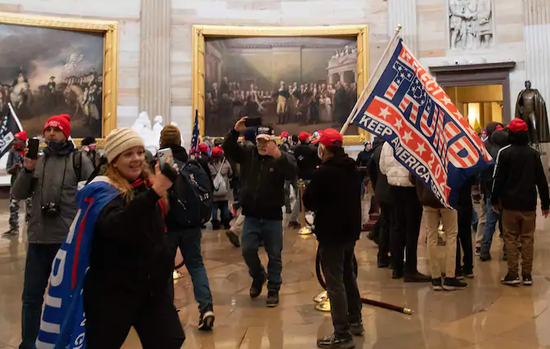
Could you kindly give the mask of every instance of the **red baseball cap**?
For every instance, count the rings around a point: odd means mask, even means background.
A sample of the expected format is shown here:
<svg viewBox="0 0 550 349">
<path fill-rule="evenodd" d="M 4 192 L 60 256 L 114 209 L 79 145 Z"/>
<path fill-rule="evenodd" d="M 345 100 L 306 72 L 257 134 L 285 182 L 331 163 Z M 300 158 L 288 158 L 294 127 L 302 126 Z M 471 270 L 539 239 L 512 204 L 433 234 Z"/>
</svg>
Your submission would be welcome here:
<svg viewBox="0 0 550 349">
<path fill-rule="evenodd" d="M 343 142 L 343 136 L 337 131 L 333 129 L 329 128 L 322 132 L 319 138 L 319 142 L 324 145 L 327 146 L 341 146 Z"/>
<path fill-rule="evenodd" d="M 202 144 L 199 144 L 199 151 L 202 152 L 207 152 L 208 150 L 208 145 L 204 143 L 200 143 Z"/>
<path fill-rule="evenodd" d="M 281 133 L 280 138 L 286 137 L 287 138 L 289 137 L 289 133 L 285 131 Z"/>
<path fill-rule="evenodd" d="M 26 142 L 28 139 L 28 137 L 26 131 L 22 131 L 17 133 L 13 136 L 16 138 Z"/>
<path fill-rule="evenodd" d="M 222 148 L 218 146 L 219 147 L 214 147 L 212 150 L 212 156 L 221 156 L 223 154 L 223 150 Z"/>
<path fill-rule="evenodd" d="M 304 141 L 311 137 L 311 135 L 306 132 L 301 132 L 299 135 L 299 139 L 300 141 Z"/>
<path fill-rule="evenodd" d="M 508 126 L 508 128 L 512 133 L 516 133 L 522 131 L 526 131 L 528 130 L 528 126 L 527 125 L 522 119 L 518 118 L 514 118 Z"/>
</svg>

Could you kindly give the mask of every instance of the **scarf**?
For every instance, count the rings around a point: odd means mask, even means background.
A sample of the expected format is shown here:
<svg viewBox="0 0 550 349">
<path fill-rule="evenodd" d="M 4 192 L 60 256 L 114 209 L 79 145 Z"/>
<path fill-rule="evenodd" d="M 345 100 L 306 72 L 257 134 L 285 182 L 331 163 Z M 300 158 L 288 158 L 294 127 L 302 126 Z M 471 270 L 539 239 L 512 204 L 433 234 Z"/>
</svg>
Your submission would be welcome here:
<svg viewBox="0 0 550 349">
<path fill-rule="evenodd" d="M 45 301 L 45 307 L 36 344 L 37 349 L 80 349 L 85 348 L 85 321 L 82 292 L 85 275 L 89 266 L 89 258 L 91 250 L 92 239 L 96 221 L 103 207 L 120 195 L 120 191 L 106 181 L 106 177 L 99 177 L 77 193 L 77 201 L 78 211 L 69 231 L 68 236 L 58 252 L 54 261 L 50 279 L 50 286 Z"/>
</svg>

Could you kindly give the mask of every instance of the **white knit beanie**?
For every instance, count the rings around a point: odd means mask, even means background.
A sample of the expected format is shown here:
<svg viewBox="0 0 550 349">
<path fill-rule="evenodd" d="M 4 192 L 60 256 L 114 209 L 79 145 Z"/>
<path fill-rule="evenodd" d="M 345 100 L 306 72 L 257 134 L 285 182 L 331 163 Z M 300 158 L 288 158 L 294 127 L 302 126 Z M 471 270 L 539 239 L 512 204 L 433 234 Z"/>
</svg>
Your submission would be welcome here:
<svg viewBox="0 0 550 349">
<path fill-rule="evenodd" d="M 105 150 L 104 154 L 107 159 L 108 163 L 110 163 L 114 160 L 121 154 L 125 151 L 131 148 L 138 146 L 144 147 L 144 142 L 141 136 L 135 131 L 129 128 L 119 128 L 112 130 L 106 139 Z"/>
</svg>

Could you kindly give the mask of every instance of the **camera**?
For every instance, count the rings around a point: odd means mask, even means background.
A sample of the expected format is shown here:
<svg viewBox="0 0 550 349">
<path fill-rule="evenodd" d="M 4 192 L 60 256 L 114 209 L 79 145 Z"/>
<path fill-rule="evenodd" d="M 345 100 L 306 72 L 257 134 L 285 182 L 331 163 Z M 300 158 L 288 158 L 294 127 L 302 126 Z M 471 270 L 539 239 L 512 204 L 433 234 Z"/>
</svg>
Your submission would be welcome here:
<svg viewBox="0 0 550 349">
<path fill-rule="evenodd" d="M 53 202 L 51 202 L 42 206 L 42 212 L 49 218 L 56 218 L 60 213 L 60 209 L 59 205 Z"/>
</svg>

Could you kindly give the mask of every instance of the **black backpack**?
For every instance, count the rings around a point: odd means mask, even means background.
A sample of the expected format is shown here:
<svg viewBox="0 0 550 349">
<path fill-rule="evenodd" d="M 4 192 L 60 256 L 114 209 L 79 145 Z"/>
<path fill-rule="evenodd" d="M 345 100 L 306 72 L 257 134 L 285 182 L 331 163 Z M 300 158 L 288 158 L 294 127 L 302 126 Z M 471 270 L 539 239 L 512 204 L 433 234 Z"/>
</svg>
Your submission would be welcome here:
<svg viewBox="0 0 550 349">
<path fill-rule="evenodd" d="M 210 180 L 208 176 L 200 164 L 195 160 L 190 160 L 186 163 L 175 160 L 180 170 L 178 177 L 171 190 L 169 198 L 170 204 L 170 209 L 167 218 L 167 222 L 168 228 L 186 228 L 199 227 L 209 221 L 211 217 L 213 203 L 212 188 Z"/>
</svg>

